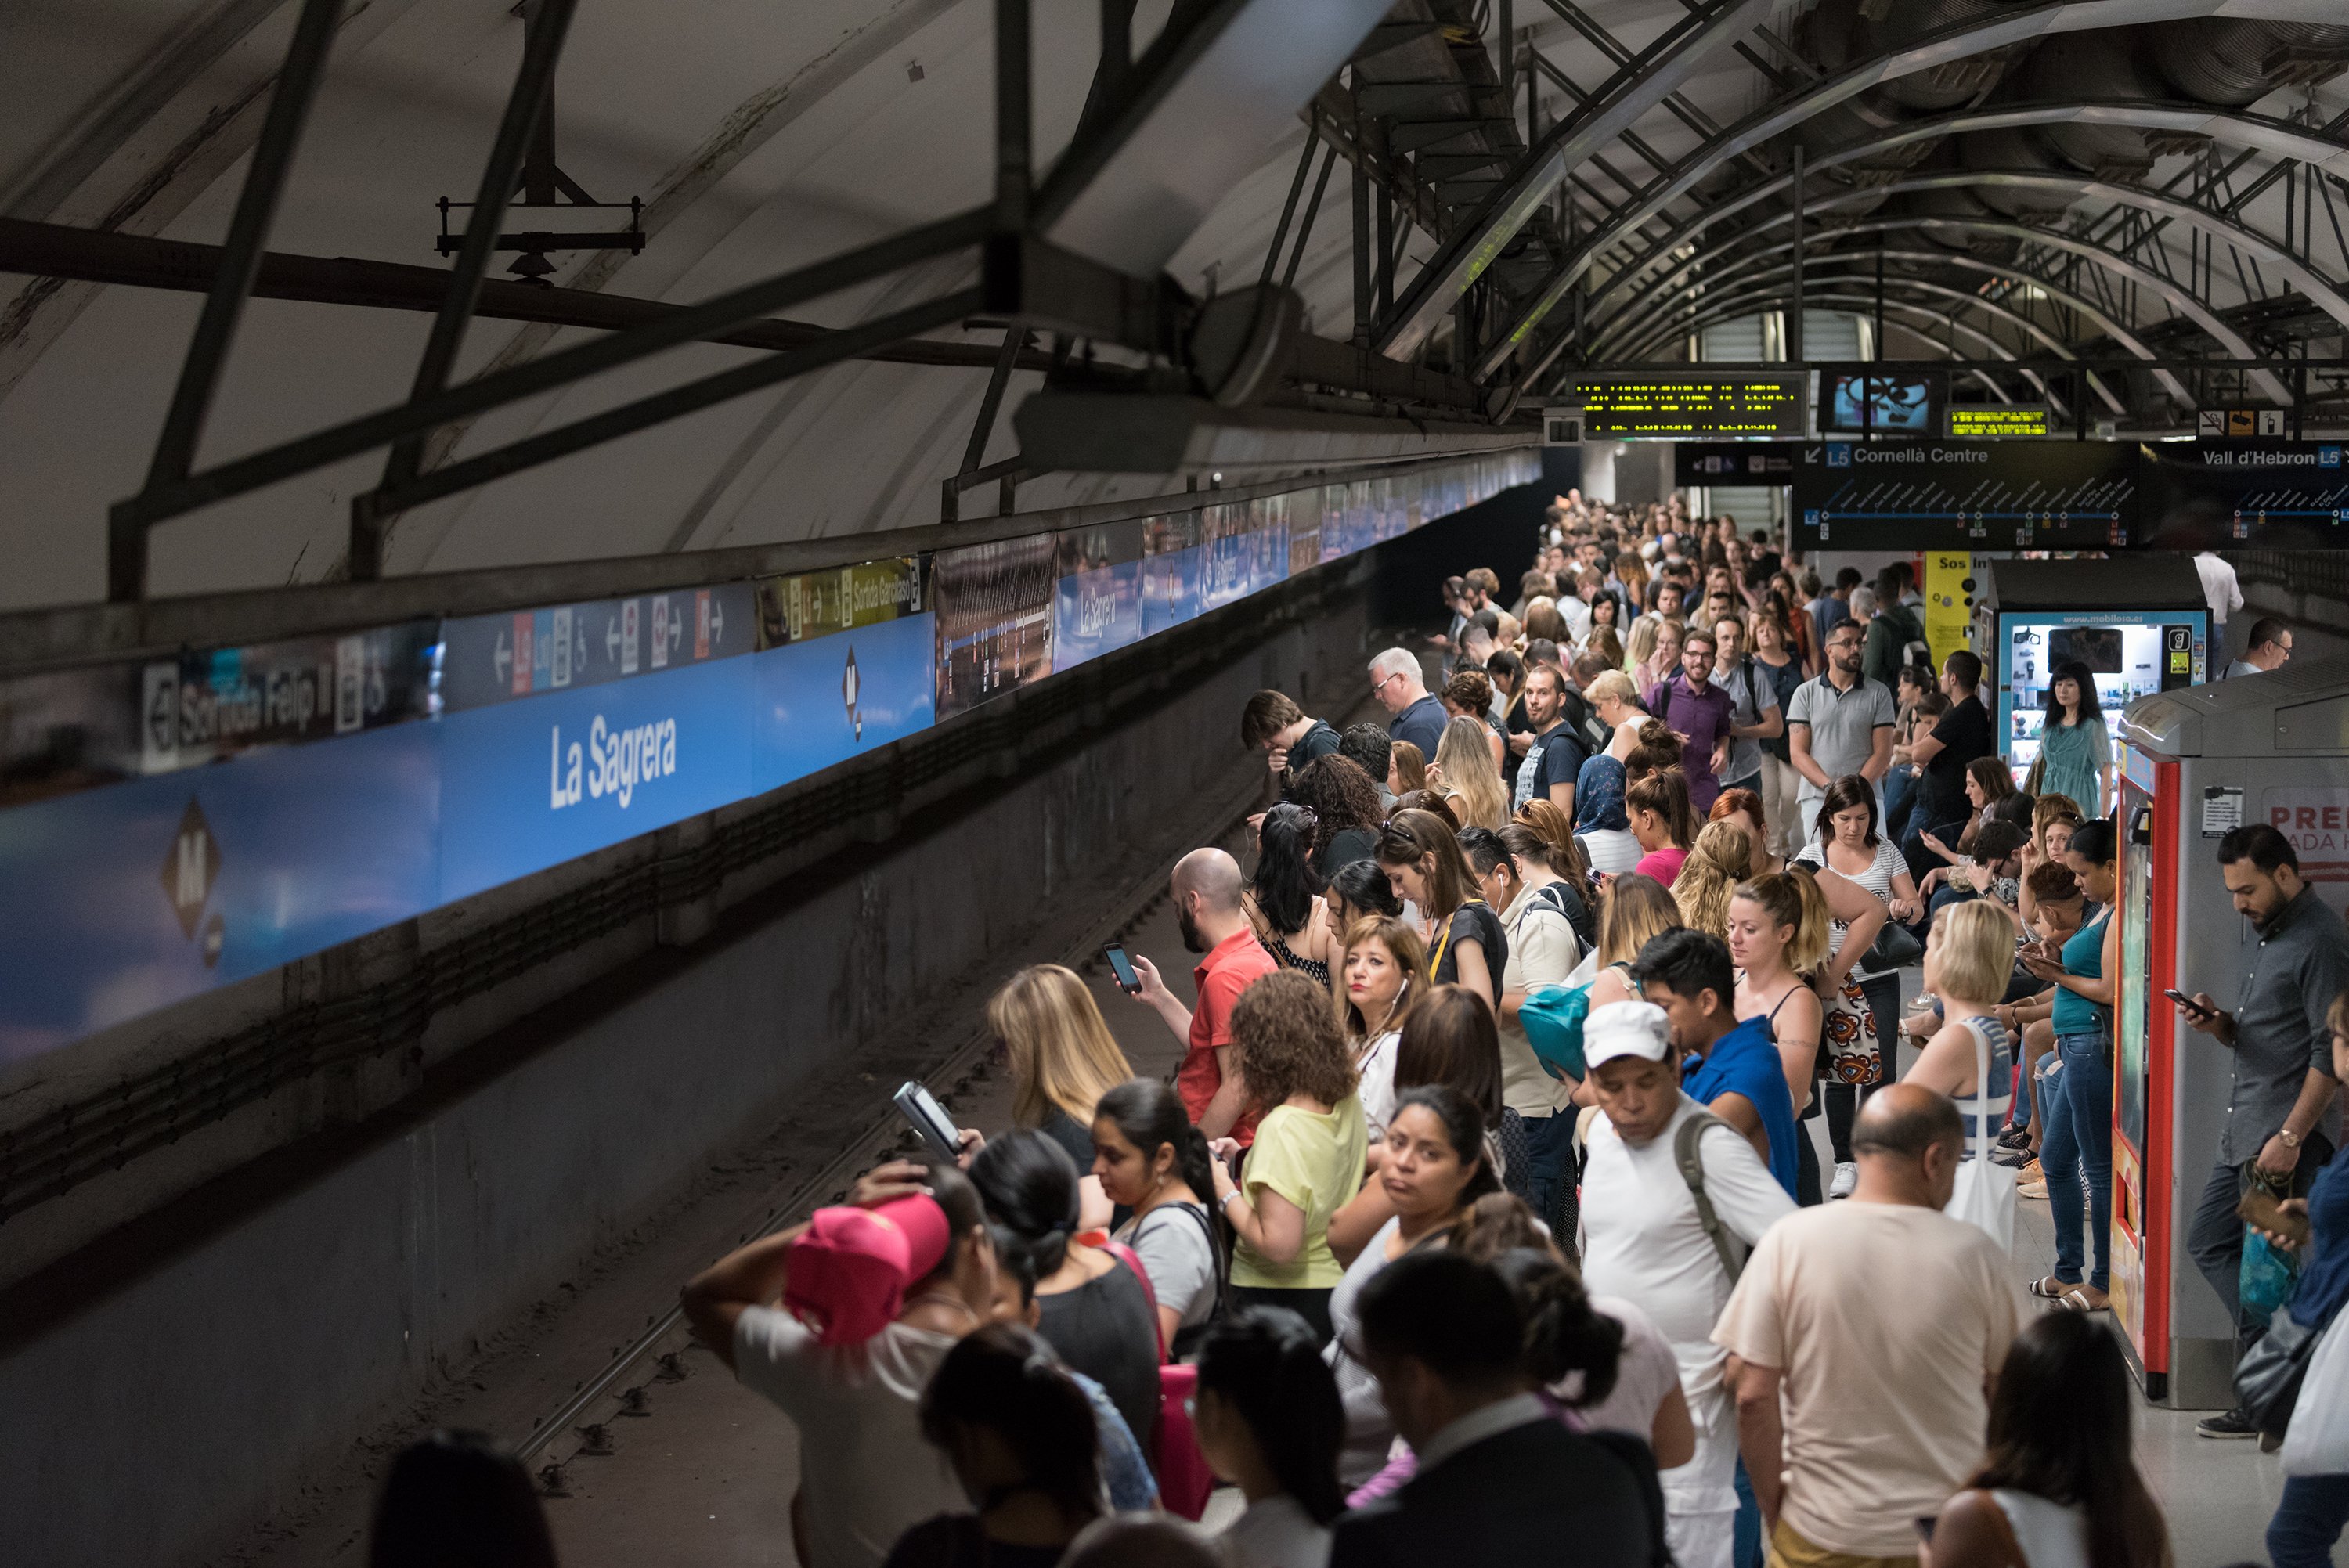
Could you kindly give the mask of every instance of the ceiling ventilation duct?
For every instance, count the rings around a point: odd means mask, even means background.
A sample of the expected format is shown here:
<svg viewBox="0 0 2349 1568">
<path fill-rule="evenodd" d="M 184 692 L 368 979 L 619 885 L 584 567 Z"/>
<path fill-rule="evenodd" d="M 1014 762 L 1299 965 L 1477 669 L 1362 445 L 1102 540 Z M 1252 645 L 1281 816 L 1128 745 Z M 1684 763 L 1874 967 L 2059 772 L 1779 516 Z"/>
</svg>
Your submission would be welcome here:
<svg viewBox="0 0 2349 1568">
<path fill-rule="evenodd" d="M 2161 100 L 2169 96 L 2165 82 L 2144 57 L 2144 34 L 2113 29 L 2053 36 L 2044 41 L 2010 77 L 2011 92 L 2000 96 L 2021 101 L 2050 102 L 2078 99 L 2132 101 Z M 2150 172 L 2156 153 L 2143 130 L 2132 127 L 2075 120 L 2056 122 L 2037 129 L 2045 144 L 2071 169 L 2103 179 L 2138 182 Z"/>
<path fill-rule="evenodd" d="M 1998 183 L 1994 171 L 2070 172 L 2033 127 L 2003 127 L 1970 132 L 1960 139 L 1960 159 L 1964 169 L 1982 172 L 1987 177 L 1972 188 L 1972 193 L 1993 211 L 2025 223 L 2049 223 L 2076 202 L 2077 192 L 2044 187 Z"/>
<path fill-rule="evenodd" d="M 2220 107 L 2245 108 L 2282 85 L 2308 85 L 2329 78 L 2349 64 L 2349 26 L 2202 17 L 2146 27 L 2153 64 L 2174 89 L 2195 101 Z"/>
<path fill-rule="evenodd" d="M 1955 24 L 2023 8 L 2028 0 L 1874 0 L 1861 6 L 1861 26 L 1854 40 L 1854 57 L 1865 58 L 1911 44 L 1926 36 Z M 1975 54 L 1883 83 L 1883 92 L 1894 103 L 1920 112 L 1957 108 L 1995 84 L 2020 45 Z"/>
</svg>

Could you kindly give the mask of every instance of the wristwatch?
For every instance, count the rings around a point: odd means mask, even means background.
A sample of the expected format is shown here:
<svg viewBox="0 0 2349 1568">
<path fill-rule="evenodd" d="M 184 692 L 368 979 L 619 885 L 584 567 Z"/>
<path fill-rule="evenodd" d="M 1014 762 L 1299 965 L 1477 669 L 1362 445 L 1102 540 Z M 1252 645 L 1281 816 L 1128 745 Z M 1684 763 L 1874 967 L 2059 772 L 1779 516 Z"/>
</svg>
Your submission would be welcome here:
<svg viewBox="0 0 2349 1568">
<path fill-rule="evenodd" d="M 2277 1137 L 2288 1149 L 2296 1150 L 2302 1146 L 2302 1136 L 2293 1132 L 2286 1127 L 2279 1130 Z"/>
</svg>

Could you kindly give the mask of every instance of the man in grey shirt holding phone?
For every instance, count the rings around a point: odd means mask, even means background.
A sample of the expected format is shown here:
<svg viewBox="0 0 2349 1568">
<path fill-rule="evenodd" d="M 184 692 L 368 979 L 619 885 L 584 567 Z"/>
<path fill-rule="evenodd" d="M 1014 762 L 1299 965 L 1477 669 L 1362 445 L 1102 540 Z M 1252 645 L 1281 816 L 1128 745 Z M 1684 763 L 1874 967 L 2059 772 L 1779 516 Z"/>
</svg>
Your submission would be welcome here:
<svg viewBox="0 0 2349 1568">
<path fill-rule="evenodd" d="M 2195 1262 L 2234 1319 L 2240 1346 L 2247 1349 L 2262 1330 L 2242 1315 L 2238 1291 L 2245 1228 L 2236 1211 L 2254 1165 L 2302 1195 L 2336 1145 L 2339 1126 L 2327 1016 L 2333 1003 L 2349 985 L 2349 928 L 2301 877 L 2295 851 L 2273 826 L 2259 823 L 2232 830 L 2220 842 L 2217 858 L 2236 910 L 2250 919 L 2259 934 L 2234 1012 L 2223 1011 L 2208 993 L 2198 994 L 2182 1010 L 2188 1023 L 2233 1052 L 2231 1087 L 2216 1162 L 2190 1226 L 2187 1243 Z M 2199 1434 L 2215 1438 L 2254 1437 L 2256 1429 L 2239 1409 L 2199 1422 Z"/>
</svg>

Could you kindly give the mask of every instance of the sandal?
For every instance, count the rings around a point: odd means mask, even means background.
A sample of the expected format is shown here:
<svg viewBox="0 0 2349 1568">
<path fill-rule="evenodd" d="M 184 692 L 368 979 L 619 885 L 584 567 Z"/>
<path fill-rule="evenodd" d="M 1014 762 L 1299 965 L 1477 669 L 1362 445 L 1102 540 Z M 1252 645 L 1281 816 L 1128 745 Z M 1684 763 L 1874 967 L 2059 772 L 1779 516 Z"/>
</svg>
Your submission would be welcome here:
<svg viewBox="0 0 2349 1568">
<path fill-rule="evenodd" d="M 2102 1292 L 2092 1293 L 2092 1288 L 2081 1284 L 2069 1288 L 2062 1295 L 2059 1304 L 2064 1309 L 2085 1313 L 2096 1313 L 2109 1310 L 2109 1298 Z"/>
<path fill-rule="evenodd" d="M 2033 1297 L 2053 1301 L 2061 1301 L 2066 1292 L 2077 1288 L 2077 1283 L 2067 1284 L 2052 1275 L 2033 1280 L 2028 1286 L 2029 1293 Z"/>
</svg>

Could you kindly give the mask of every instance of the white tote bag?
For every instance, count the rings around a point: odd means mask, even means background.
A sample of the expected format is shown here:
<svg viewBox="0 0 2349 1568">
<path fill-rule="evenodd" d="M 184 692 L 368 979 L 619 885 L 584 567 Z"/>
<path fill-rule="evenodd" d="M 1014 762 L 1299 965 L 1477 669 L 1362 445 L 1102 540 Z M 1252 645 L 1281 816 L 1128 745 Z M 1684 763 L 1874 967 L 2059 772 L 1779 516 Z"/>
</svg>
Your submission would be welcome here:
<svg viewBox="0 0 2349 1568">
<path fill-rule="evenodd" d="M 2349 1311 L 2337 1312 L 2312 1352 L 2282 1449 L 2282 1467 L 2287 1476 L 2331 1476 L 2349 1473 L 2349 1335 L 2343 1326 L 2349 1319 Z"/>
<path fill-rule="evenodd" d="M 1998 1107 L 2010 1097 L 1991 1095 L 1989 1083 L 1990 1052 L 1979 1019 L 1963 1020 L 1974 1045 L 1977 1070 L 1976 1093 L 1961 1106 L 1974 1120 L 1975 1130 L 1968 1139 L 1969 1158 L 1959 1165 L 1952 1194 L 1944 1212 L 1982 1228 L 2003 1251 L 2012 1249 L 2017 1190 L 2013 1171 L 1994 1163 L 1990 1157 L 1994 1146 L 1990 1127 Z"/>
</svg>

